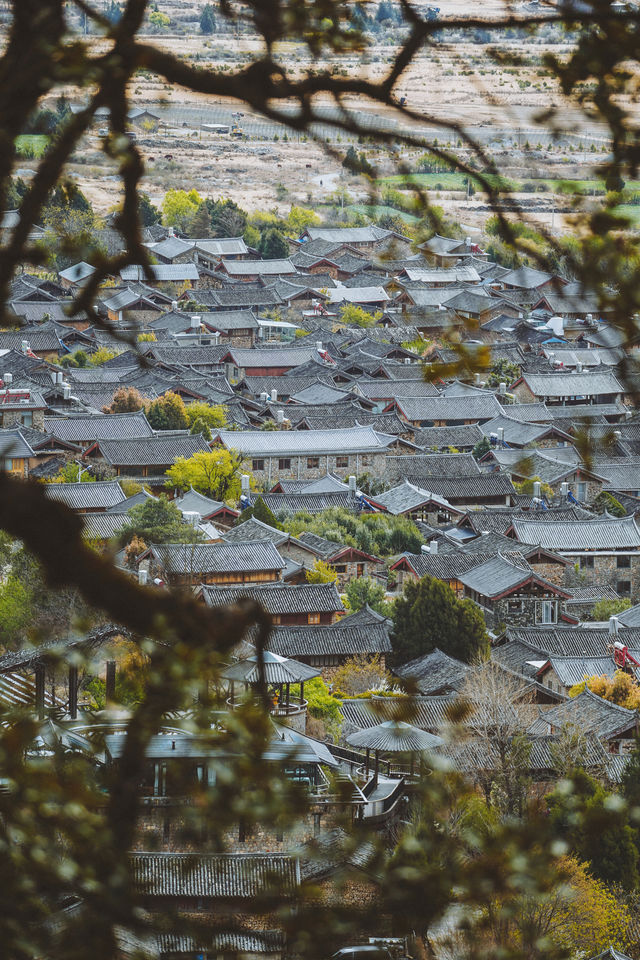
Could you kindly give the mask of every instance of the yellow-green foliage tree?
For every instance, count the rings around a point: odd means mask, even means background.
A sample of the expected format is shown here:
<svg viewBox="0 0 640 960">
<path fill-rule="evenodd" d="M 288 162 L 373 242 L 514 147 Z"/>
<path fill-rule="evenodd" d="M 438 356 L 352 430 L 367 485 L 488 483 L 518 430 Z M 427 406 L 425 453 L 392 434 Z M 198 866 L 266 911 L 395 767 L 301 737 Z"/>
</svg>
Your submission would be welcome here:
<svg viewBox="0 0 640 960">
<path fill-rule="evenodd" d="M 585 686 L 594 693 L 607 700 L 631 710 L 640 709 L 640 686 L 631 675 L 621 670 L 616 670 L 613 677 L 602 675 L 594 675 L 573 686 L 569 692 L 570 697 L 575 697 L 584 691 Z"/>
<path fill-rule="evenodd" d="M 559 859 L 553 884 L 546 896 L 535 898 L 524 895 L 490 903 L 486 911 L 489 935 L 493 946 L 510 950 L 529 950 L 533 944 L 547 941 L 574 957 L 595 955 L 611 946 L 620 950 L 625 949 L 631 919 L 628 908 L 601 882 L 591 875 L 587 865 L 569 857 Z M 559 877 L 565 881 L 558 885 Z"/>
<path fill-rule="evenodd" d="M 191 458 L 178 457 L 173 465 L 167 472 L 167 487 L 187 491 L 191 487 L 204 495 L 220 501 L 237 501 L 241 492 L 242 459 L 234 453 L 221 449 L 211 451 L 198 451 Z"/>
<path fill-rule="evenodd" d="M 372 314 L 361 307 L 354 304 L 346 304 L 341 311 L 341 319 L 343 323 L 365 327 L 370 327 L 374 325 L 382 318 L 383 314 L 379 311 L 374 314 Z"/>
<path fill-rule="evenodd" d="M 114 358 L 117 354 L 116 351 L 111 350 L 108 348 L 104 346 L 100 347 L 89 356 L 89 363 L 94 366 L 99 366 Z"/>
<path fill-rule="evenodd" d="M 298 236 L 306 227 L 320 224 L 320 217 L 312 210 L 293 205 L 287 217 L 286 226 L 293 236 Z"/>
<path fill-rule="evenodd" d="M 336 571 L 322 560 L 319 559 L 315 561 L 312 569 L 306 571 L 306 580 L 310 583 L 333 583 L 337 582 L 338 576 Z"/>
<path fill-rule="evenodd" d="M 202 202 L 202 198 L 195 189 L 188 191 L 177 189 L 172 189 L 167 192 L 162 203 L 163 221 L 167 226 L 177 226 L 180 230 L 188 232 L 190 225 Z"/>
<path fill-rule="evenodd" d="M 195 402 L 185 406 L 185 412 L 188 426 L 190 429 L 197 420 L 201 420 L 211 429 L 221 429 L 227 424 L 227 410 L 225 406 L 220 404 L 216 405 L 211 405 L 204 402 Z"/>
</svg>

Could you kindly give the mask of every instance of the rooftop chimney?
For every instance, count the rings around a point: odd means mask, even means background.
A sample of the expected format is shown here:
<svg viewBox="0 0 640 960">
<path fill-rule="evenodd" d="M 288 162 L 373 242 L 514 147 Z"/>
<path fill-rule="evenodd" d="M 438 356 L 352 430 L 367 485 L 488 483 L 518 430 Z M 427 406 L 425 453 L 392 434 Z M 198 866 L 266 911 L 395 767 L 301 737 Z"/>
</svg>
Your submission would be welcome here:
<svg viewBox="0 0 640 960">
<path fill-rule="evenodd" d="M 438 541 L 434 539 L 429 542 L 429 553 L 432 554 L 437 554 L 438 552 Z"/>
<path fill-rule="evenodd" d="M 611 616 L 609 619 L 609 625 L 608 629 L 611 636 L 617 636 L 619 632 L 619 620 L 617 616 Z"/>
<path fill-rule="evenodd" d="M 499 393 L 502 397 L 506 395 L 507 383 L 503 381 L 499 383 Z"/>
<path fill-rule="evenodd" d="M 148 570 L 141 567 L 138 571 L 138 578 L 139 584 L 143 586 L 147 584 L 148 580 Z"/>
<path fill-rule="evenodd" d="M 561 496 L 566 497 L 568 496 L 569 488 L 568 482 L 563 482 L 562 481 L 560 490 Z"/>
<path fill-rule="evenodd" d="M 534 498 L 541 499 L 541 481 L 534 481 L 533 486 L 533 494 Z"/>
<path fill-rule="evenodd" d="M 276 388 L 272 389 L 270 395 L 271 401 L 272 403 L 276 403 L 278 399 L 278 393 L 276 389 L 274 389 Z"/>
<path fill-rule="evenodd" d="M 246 474 L 241 474 L 241 487 L 242 495 L 249 497 L 250 491 L 250 477 Z"/>
<path fill-rule="evenodd" d="M 27 355 L 30 351 L 30 341 L 26 340 L 22 340 L 21 347 L 21 352 L 25 355 Z"/>
<path fill-rule="evenodd" d="M 583 369 L 583 367 L 582 363 L 578 361 L 576 364 L 576 373 L 582 373 Z"/>
<path fill-rule="evenodd" d="M 13 380 L 13 375 L 8 372 L 4 374 L 2 378 L 4 383 L 7 387 L 11 385 Z"/>
<path fill-rule="evenodd" d="M 285 417 L 284 416 L 284 410 L 279 408 L 276 412 L 276 420 L 279 425 L 282 425 L 284 421 Z"/>
<path fill-rule="evenodd" d="M 260 400 L 264 403 L 266 404 L 269 400 L 269 393 L 265 391 L 264 391 L 260 393 Z"/>
<path fill-rule="evenodd" d="M 199 330 L 201 326 L 201 315 L 192 315 L 190 319 L 190 328 L 193 330 Z"/>
<path fill-rule="evenodd" d="M 179 306 L 178 301 L 172 301 L 171 303 L 171 307 L 172 311 L 177 312 L 179 308 Z"/>
<path fill-rule="evenodd" d="M 323 342 L 321 341 L 316 341 L 316 349 L 319 353 L 323 351 Z"/>
<path fill-rule="evenodd" d="M 502 447 L 504 444 L 504 428 L 502 427 L 498 427 L 497 432 L 497 436 L 498 442 Z"/>
<path fill-rule="evenodd" d="M 348 479 L 349 495 L 349 499 L 353 500 L 356 496 L 356 478 L 354 475 L 350 475 Z"/>
<path fill-rule="evenodd" d="M 71 400 L 71 385 L 67 383 L 63 383 L 63 400 Z"/>
</svg>

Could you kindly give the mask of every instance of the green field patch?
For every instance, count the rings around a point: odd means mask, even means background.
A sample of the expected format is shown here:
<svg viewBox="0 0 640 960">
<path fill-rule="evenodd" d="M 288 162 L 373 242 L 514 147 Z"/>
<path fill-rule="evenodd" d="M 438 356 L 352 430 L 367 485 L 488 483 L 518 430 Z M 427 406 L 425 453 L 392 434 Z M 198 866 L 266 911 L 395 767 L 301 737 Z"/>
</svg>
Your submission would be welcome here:
<svg viewBox="0 0 640 960">
<path fill-rule="evenodd" d="M 22 135 L 17 137 L 15 143 L 18 154 L 23 157 L 30 158 L 38 158 L 43 155 L 49 142 L 49 136 L 33 134 L 31 135 Z"/>
<path fill-rule="evenodd" d="M 390 206 L 382 205 L 352 204 L 344 208 L 351 212 L 362 214 L 371 217 L 378 217 L 388 215 L 400 218 L 409 223 L 414 223 L 418 222 L 419 218 Z"/>
</svg>

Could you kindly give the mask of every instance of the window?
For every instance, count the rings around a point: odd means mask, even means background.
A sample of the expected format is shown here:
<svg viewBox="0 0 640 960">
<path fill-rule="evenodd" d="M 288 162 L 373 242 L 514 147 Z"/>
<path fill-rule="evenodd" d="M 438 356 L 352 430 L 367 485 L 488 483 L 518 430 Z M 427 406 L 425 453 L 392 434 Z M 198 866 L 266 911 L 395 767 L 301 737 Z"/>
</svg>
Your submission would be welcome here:
<svg viewBox="0 0 640 960">
<path fill-rule="evenodd" d="M 30 412 L 25 412 L 20 415 L 20 421 L 24 426 L 28 427 L 32 427 L 33 423 L 33 413 L 29 411 Z"/>
<path fill-rule="evenodd" d="M 307 457 L 307 469 L 315 469 L 319 467 L 320 461 L 319 457 Z"/>
<path fill-rule="evenodd" d="M 278 462 L 278 466 L 279 470 L 291 470 L 291 458 L 280 458 Z"/>
<path fill-rule="evenodd" d="M 332 565 L 333 569 L 339 574 L 345 574 L 347 570 L 347 568 L 346 564 L 336 564 Z"/>
<path fill-rule="evenodd" d="M 336 468 L 348 468 L 349 464 L 349 456 L 336 456 Z"/>
<path fill-rule="evenodd" d="M 620 569 L 625 568 L 627 569 L 631 567 L 631 560 L 630 556 L 626 555 L 627 556 L 617 556 L 617 568 Z"/>
<path fill-rule="evenodd" d="M 541 624 L 551 624 L 557 622 L 557 603 L 554 601 L 540 601 L 536 603 L 536 623 Z"/>
<path fill-rule="evenodd" d="M 594 569 L 594 558 L 591 556 L 582 556 L 579 561 L 580 565 L 580 569 Z"/>
<path fill-rule="evenodd" d="M 2 458 L 2 470 L 11 472 L 13 469 L 13 459 L 9 458 Z"/>
<path fill-rule="evenodd" d="M 576 496 L 579 501 L 583 501 L 586 500 L 587 492 L 587 486 L 586 482 L 576 482 Z"/>
<path fill-rule="evenodd" d="M 320 624 L 320 613 L 308 613 L 308 624 Z"/>
<path fill-rule="evenodd" d="M 252 459 L 252 471 L 256 472 L 257 471 L 264 471 L 264 459 Z"/>
<path fill-rule="evenodd" d="M 618 581 L 616 585 L 616 589 L 617 593 L 621 596 L 629 596 L 631 593 L 631 581 Z"/>
<path fill-rule="evenodd" d="M 523 600 L 509 600 L 508 603 L 508 613 L 521 613 L 523 610 Z"/>
</svg>

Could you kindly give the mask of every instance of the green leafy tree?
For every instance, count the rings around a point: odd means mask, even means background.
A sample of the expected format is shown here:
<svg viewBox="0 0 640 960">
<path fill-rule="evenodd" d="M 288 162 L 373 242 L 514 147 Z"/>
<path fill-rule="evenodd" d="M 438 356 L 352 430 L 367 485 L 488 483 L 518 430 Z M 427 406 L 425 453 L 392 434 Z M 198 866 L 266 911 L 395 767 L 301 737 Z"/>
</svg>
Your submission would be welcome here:
<svg viewBox="0 0 640 960">
<path fill-rule="evenodd" d="M 93 482 L 97 479 L 91 472 L 89 468 L 73 461 L 69 461 L 50 482 L 61 483 L 77 483 L 78 481 L 87 482 Z"/>
<path fill-rule="evenodd" d="M 138 208 L 140 220 L 143 226 L 147 227 L 161 222 L 162 218 L 162 211 L 152 203 L 149 197 L 146 193 L 140 193 Z"/>
<path fill-rule="evenodd" d="M 477 442 L 472 451 L 473 457 L 478 460 L 491 450 L 491 444 L 489 438 L 485 436 Z"/>
<path fill-rule="evenodd" d="M 208 238 L 211 233 L 211 220 L 206 202 L 203 201 L 199 206 L 191 221 L 189 228 L 189 233 L 191 237 L 198 239 Z"/>
<path fill-rule="evenodd" d="M 163 495 L 158 498 L 151 498 L 129 509 L 129 519 L 125 521 L 118 534 L 121 543 L 126 544 L 136 538 L 147 543 L 188 543 L 203 539 L 202 533 L 191 525 L 185 522 L 179 509 Z"/>
<path fill-rule="evenodd" d="M 607 512 L 616 517 L 622 517 L 628 515 L 622 504 L 611 494 L 607 491 L 601 491 L 594 500 L 593 506 L 596 511 L 601 514 Z"/>
<path fill-rule="evenodd" d="M 514 362 L 504 359 L 498 359 L 492 366 L 486 382 L 488 387 L 498 387 L 501 382 L 505 382 L 508 386 L 520 377 L 520 367 Z"/>
<path fill-rule="evenodd" d="M 212 436 L 211 429 L 203 418 L 200 417 L 191 424 L 189 431 L 191 435 L 202 435 L 206 441 L 212 441 Z"/>
<path fill-rule="evenodd" d="M 247 213 L 233 200 L 226 198 L 215 201 L 207 198 L 206 203 L 210 218 L 212 232 L 215 237 L 241 237 L 247 228 L 248 218 Z M 257 242 L 250 245 L 257 246 Z"/>
<path fill-rule="evenodd" d="M 254 503 L 244 509 L 241 513 L 237 521 L 238 525 L 252 517 L 276 529 L 284 529 L 278 521 L 276 517 L 261 497 L 257 497 Z"/>
<path fill-rule="evenodd" d="M 0 644 L 4 650 L 13 649 L 21 645 L 27 633 L 27 629 L 33 620 L 33 608 L 34 598 L 31 592 L 20 579 L 15 576 L 10 576 L 0 587 Z"/>
<path fill-rule="evenodd" d="M 634 842 L 634 833 L 630 825 L 628 810 L 624 804 L 617 803 L 613 794 L 608 791 L 596 780 L 581 769 L 575 769 L 570 776 L 572 787 L 571 793 L 561 787 L 550 793 L 547 797 L 551 825 L 579 860 L 588 863 L 594 876 L 608 884 L 617 883 L 628 889 L 632 889 L 638 885 L 638 851 Z"/>
<path fill-rule="evenodd" d="M 286 224 L 292 235 L 296 236 L 301 234 L 306 227 L 318 225 L 321 221 L 319 216 L 312 210 L 306 209 L 300 206 L 293 205 L 287 217 Z"/>
<path fill-rule="evenodd" d="M 184 402 L 178 394 L 168 391 L 167 393 L 146 405 L 145 412 L 151 427 L 156 430 L 180 430 L 188 428 L 189 422 Z"/>
<path fill-rule="evenodd" d="M 200 19 L 200 29 L 203 34 L 208 35 L 213 34 L 216 28 L 216 22 L 213 7 L 209 2 L 203 7 Z"/>
<path fill-rule="evenodd" d="M 211 451 L 198 451 L 191 458 L 178 457 L 173 465 L 167 472 L 166 486 L 176 488 L 186 492 L 192 487 L 197 491 L 211 498 L 221 501 L 237 501 L 241 492 L 242 459 L 233 452 L 221 449 Z"/>
<path fill-rule="evenodd" d="M 611 617 L 623 612 L 631 607 L 631 601 L 627 598 L 610 599 L 604 598 L 599 601 L 594 605 L 591 618 L 595 621 L 607 621 Z"/>
<path fill-rule="evenodd" d="M 350 610 L 355 613 L 367 605 L 377 612 L 387 615 L 388 606 L 385 601 L 385 590 L 383 586 L 369 577 L 358 577 L 350 581 L 346 586 L 345 591 Z"/>
<path fill-rule="evenodd" d="M 259 249 L 262 256 L 266 259 L 280 259 L 289 257 L 289 248 L 283 233 L 275 227 L 270 227 L 262 234 Z"/>
<path fill-rule="evenodd" d="M 485 622 L 480 609 L 469 599 L 459 600 L 449 586 L 440 580 L 428 576 L 416 581 L 409 581 L 403 593 L 395 602 L 392 641 L 394 660 L 398 665 L 433 651 L 436 647 L 453 657 L 468 663 L 485 658 L 488 653 L 488 641 Z"/>
</svg>

